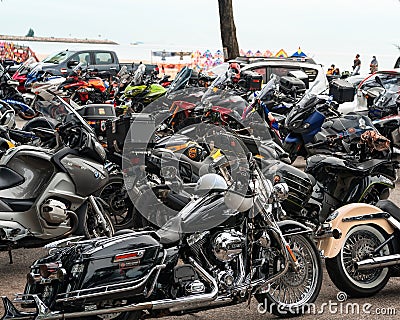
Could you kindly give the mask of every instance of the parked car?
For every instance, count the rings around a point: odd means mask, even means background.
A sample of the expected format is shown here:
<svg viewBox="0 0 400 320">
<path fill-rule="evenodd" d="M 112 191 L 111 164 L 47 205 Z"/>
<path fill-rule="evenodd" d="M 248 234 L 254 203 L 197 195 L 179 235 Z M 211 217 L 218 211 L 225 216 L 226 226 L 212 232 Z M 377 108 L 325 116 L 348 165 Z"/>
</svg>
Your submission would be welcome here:
<svg viewBox="0 0 400 320">
<path fill-rule="evenodd" d="M 67 49 L 50 55 L 42 61 L 43 66 L 42 70 L 53 75 L 67 76 L 78 63 L 82 63 L 90 69 L 99 74 L 99 76 L 107 78 L 107 77 L 116 75 L 123 66 L 126 66 L 128 72 L 137 68 L 137 64 L 133 63 L 121 63 L 118 58 L 117 53 L 113 51 L 103 50 L 82 50 L 76 51 Z M 146 73 L 149 73 L 158 67 L 156 65 L 146 65 Z"/>
<path fill-rule="evenodd" d="M 313 59 L 305 57 L 306 58 L 280 58 L 272 57 L 268 58 L 266 57 L 262 58 L 250 57 L 237 57 L 236 59 L 222 64 L 208 70 L 207 73 L 210 76 L 214 75 L 217 76 L 227 70 L 230 62 L 238 62 L 241 66 L 241 71 L 254 71 L 263 76 L 263 84 L 266 84 L 269 80 L 272 74 L 274 74 L 280 77 L 287 76 L 292 76 L 301 80 L 304 81 L 307 89 L 318 81 L 318 85 L 319 89 L 315 88 L 317 91 L 322 92 L 328 88 L 328 81 L 325 73 L 321 65 L 315 63 Z"/>
</svg>

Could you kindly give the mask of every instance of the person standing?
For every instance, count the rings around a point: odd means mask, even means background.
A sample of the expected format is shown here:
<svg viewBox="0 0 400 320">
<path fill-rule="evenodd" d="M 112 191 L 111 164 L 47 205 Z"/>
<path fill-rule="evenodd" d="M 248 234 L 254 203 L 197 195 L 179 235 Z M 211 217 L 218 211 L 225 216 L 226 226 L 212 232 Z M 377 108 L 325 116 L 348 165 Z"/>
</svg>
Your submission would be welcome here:
<svg viewBox="0 0 400 320">
<path fill-rule="evenodd" d="M 354 60 L 353 67 L 352 65 L 353 70 L 352 75 L 358 75 L 360 74 L 360 70 L 361 64 L 360 55 L 358 54 L 356 54 L 356 56 Z"/>
<path fill-rule="evenodd" d="M 376 72 L 377 70 L 378 72 L 378 62 L 375 55 L 374 57 L 373 55 L 370 65 L 370 73 L 372 74 Z"/>
</svg>

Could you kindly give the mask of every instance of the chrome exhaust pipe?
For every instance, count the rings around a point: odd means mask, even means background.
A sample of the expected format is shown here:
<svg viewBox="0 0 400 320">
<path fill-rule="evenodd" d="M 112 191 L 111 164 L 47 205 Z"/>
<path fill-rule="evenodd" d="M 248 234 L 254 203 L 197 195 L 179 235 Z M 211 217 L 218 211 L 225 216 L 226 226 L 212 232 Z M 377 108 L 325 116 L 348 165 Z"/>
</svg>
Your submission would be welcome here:
<svg viewBox="0 0 400 320">
<path fill-rule="evenodd" d="M 170 309 L 181 309 L 190 308 L 192 305 L 197 306 L 200 304 L 205 305 L 217 299 L 218 291 L 218 285 L 214 278 L 205 271 L 194 259 L 190 258 L 190 261 L 194 267 L 207 282 L 209 282 L 212 287 L 212 292 L 205 294 L 191 295 L 191 296 L 174 299 L 166 299 L 133 304 L 125 306 L 96 310 L 78 312 L 68 313 L 51 312 L 47 306 L 35 295 L 33 297 L 37 305 L 38 313 L 23 314 L 24 318 L 19 319 L 40 319 L 53 320 L 79 318 L 99 315 L 111 313 L 119 313 L 132 311 Z M 7 315 L 1 319 L 9 320 L 7 319 L 18 319 L 18 317 L 7 317 Z M 8 298 L 3 298 L 3 303 L 11 304 L 11 302 L 4 300 Z"/>
<path fill-rule="evenodd" d="M 358 270 L 368 270 L 376 268 L 380 268 L 387 267 L 400 264 L 400 254 L 394 254 L 392 255 L 377 257 L 372 258 L 363 260 L 355 263 L 355 269 Z"/>
</svg>

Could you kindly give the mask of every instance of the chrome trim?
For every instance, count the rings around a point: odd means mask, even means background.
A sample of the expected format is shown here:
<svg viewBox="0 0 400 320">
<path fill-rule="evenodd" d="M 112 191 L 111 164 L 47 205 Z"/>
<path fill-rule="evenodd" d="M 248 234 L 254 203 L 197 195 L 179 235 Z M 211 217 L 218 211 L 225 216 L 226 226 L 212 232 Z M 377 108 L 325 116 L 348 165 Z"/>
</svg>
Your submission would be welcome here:
<svg viewBox="0 0 400 320">
<path fill-rule="evenodd" d="M 355 268 L 358 270 L 368 270 L 378 268 L 382 268 L 400 264 L 400 254 L 392 254 L 394 255 L 382 256 L 376 257 L 359 261 L 355 263 Z"/>
<path fill-rule="evenodd" d="M 119 293 L 136 289 L 144 285 L 148 280 L 154 271 L 164 269 L 166 266 L 163 264 L 155 266 L 149 272 L 141 281 L 139 280 L 115 284 L 114 284 L 92 288 L 73 291 L 67 293 L 63 293 L 58 295 L 59 297 L 66 296 L 74 295 L 76 296 L 61 298 L 57 299 L 56 302 L 63 302 L 74 301 L 87 298 L 96 297 L 104 295 Z M 84 294 L 85 292 L 92 291 L 96 290 L 102 290 L 101 292 Z M 123 285 L 127 287 L 112 290 L 113 287 L 121 286 Z"/>
<path fill-rule="evenodd" d="M 198 306 L 199 305 L 205 305 L 210 304 L 217 299 L 218 291 L 217 281 L 193 259 L 189 258 L 190 262 L 200 275 L 204 279 L 212 285 L 212 292 L 205 294 L 196 294 L 185 297 L 174 299 L 168 299 L 132 304 L 126 306 L 96 310 L 78 312 L 66 313 L 51 312 L 47 306 L 43 303 L 37 295 L 32 295 L 38 308 L 39 312 L 36 317 L 36 313 L 26 313 L 28 319 L 43 320 L 41 319 L 52 320 L 78 318 L 113 313 L 117 313 L 141 310 L 148 310 L 153 309 L 157 310 L 164 309 L 186 309 Z M 3 301 L 8 298 L 4 297 Z M 11 301 L 10 304 L 12 306 Z"/>
</svg>

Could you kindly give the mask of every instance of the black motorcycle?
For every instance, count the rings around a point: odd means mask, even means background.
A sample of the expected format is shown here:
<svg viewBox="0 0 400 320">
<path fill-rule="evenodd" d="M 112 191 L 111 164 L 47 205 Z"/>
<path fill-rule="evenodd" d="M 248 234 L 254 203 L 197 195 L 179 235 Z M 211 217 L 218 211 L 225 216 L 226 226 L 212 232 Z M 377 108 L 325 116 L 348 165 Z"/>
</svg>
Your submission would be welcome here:
<svg viewBox="0 0 400 320">
<path fill-rule="evenodd" d="M 188 313 L 241 303 L 254 296 L 265 309 L 276 314 L 296 315 L 306 310 L 306 305 L 315 301 L 320 289 L 322 280 L 321 262 L 314 243 L 308 236 L 311 230 L 300 223 L 288 220 L 277 222 L 276 218 L 282 214 L 278 200 L 285 196 L 287 190 L 285 184 L 278 184 L 273 187 L 271 181 L 265 179 L 255 163 L 250 158 L 248 170 L 242 172 L 241 184 L 237 179 L 228 187 L 226 180 L 217 174 L 204 175 L 198 182 L 195 189 L 199 194 L 174 218 L 170 220 L 158 232 L 148 231 L 119 233 L 111 239 L 102 238 L 91 241 L 58 243 L 47 256 L 38 260 L 32 265 L 25 291 L 18 299 L 24 307 L 36 307 L 37 311 L 33 313 L 19 312 L 7 298 L 3 298 L 6 312 L 3 319 L 17 319 L 23 315 L 26 319 L 62 319 L 67 318 L 96 319 L 110 313 L 116 319 L 137 319 L 145 312 L 151 317 Z M 214 163 L 216 167 L 228 174 L 226 163 Z M 243 182 L 248 182 L 248 188 L 243 188 Z"/>
<path fill-rule="evenodd" d="M 265 175 L 276 181 L 283 181 L 287 183 L 289 188 L 289 196 L 282 204 L 288 216 L 309 226 L 315 231 L 317 236 L 332 236 L 325 232 L 323 223 L 331 212 L 348 203 L 361 203 L 376 204 L 379 200 L 388 199 L 389 191 L 395 187 L 395 182 L 397 178 L 396 171 L 399 166 L 397 161 L 389 159 L 377 159 L 371 158 L 360 161 L 360 157 L 355 154 L 342 158 L 322 154 L 310 156 L 307 160 L 304 172 L 293 166 L 274 160 L 263 160 L 261 164 Z"/>
</svg>

